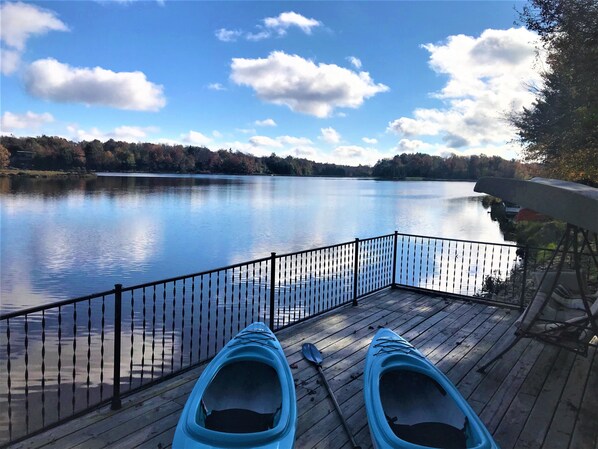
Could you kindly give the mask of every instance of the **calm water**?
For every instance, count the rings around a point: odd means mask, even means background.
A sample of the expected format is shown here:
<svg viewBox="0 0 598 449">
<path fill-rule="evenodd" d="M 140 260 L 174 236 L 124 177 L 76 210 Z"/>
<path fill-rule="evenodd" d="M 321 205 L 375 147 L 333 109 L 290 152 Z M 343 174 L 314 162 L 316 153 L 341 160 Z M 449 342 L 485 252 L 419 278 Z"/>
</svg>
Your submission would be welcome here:
<svg viewBox="0 0 598 449">
<path fill-rule="evenodd" d="M 109 289 L 116 283 L 128 285 L 199 271 L 266 256 L 272 251 L 283 253 L 399 231 L 399 232 L 495 242 L 504 241 L 497 225 L 484 210 L 471 182 L 393 182 L 369 180 L 309 178 L 211 176 L 104 175 L 94 180 L 20 180 L 0 179 L 1 265 L 2 312 Z"/>
</svg>

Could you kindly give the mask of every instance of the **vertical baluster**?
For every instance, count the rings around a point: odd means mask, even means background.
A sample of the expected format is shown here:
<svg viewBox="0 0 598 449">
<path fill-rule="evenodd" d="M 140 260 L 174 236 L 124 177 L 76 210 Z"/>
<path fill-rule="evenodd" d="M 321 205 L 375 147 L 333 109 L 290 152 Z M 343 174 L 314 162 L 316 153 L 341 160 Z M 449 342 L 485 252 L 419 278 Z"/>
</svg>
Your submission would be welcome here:
<svg viewBox="0 0 598 449">
<path fill-rule="evenodd" d="M 103 401 L 104 389 L 104 368 L 105 360 L 104 362 L 105 348 L 105 297 L 106 296 L 102 295 L 101 312 L 101 328 L 100 339 L 101 343 L 100 352 L 100 401 Z"/>
<path fill-rule="evenodd" d="M 218 353 L 218 339 L 217 334 L 218 336 L 219 316 L 219 307 L 220 285 L 220 272 L 218 270 L 216 280 L 216 285 L 215 308 L 215 320 L 214 331 L 215 335 L 214 342 L 214 353 Z"/>
<path fill-rule="evenodd" d="M 470 291 L 471 265 L 471 264 L 472 243 L 470 242 L 469 241 L 468 261 L 467 270 L 467 279 L 466 290 L 466 294 L 470 296 L 473 296 L 473 292 Z"/>
<path fill-rule="evenodd" d="M 246 327 L 249 323 L 247 322 L 248 316 L 248 311 L 249 303 L 248 299 L 249 285 L 249 264 L 248 264 L 246 265 L 245 266 L 245 299 L 244 320 L 244 326 L 242 327 Z M 254 266 L 254 264 L 251 265 Z M 253 309 L 252 312 L 253 314 Z"/>
<path fill-rule="evenodd" d="M 315 291 L 314 284 L 313 279 L 314 281 L 314 252 L 310 250 L 309 255 L 309 316 L 313 315 L 314 297 Z"/>
<path fill-rule="evenodd" d="M 173 288 L 172 311 L 172 322 L 171 345 L 171 373 L 174 372 L 174 367 L 175 345 L 175 341 L 176 319 L 176 287 L 177 281 L 173 281 Z"/>
<path fill-rule="evenodd" d="M 209 273 L 208 286 L 207 311 L 207 329 L 206 340 L 207 338 L 206 345 L 207 350 L 206 353 L 206 358 L 209 358 L 210 352 L 211 325 L 211 308 L 212 286 L 212 272 Z"/>
<path fill-rule="evenodd" d="M 300 288 L 299 293 L 299 297 L 300 307 L 299 312 L 298 319 L 301 320 L 305 317 L 305 289 L 304 268 L 304 260 L 305 254 L 301 252 L 300 258 L 300 262 L 299 277 L 300 281 L 299 288 Z"/>
<path fill-rule="evenodd" d="M 276 274 L 276 253 L 272 251 L 270 259 L 270 278 L 269 301 L 269 326 L 272 331 L 274 331 L 275 319 L 275 296 Z"/>
<path fill-rule="evenodd" d="M 437 245 L 437 239 L 434 239 L 433 255 L 432 268 L 432 291 L 434 288 L 434 284 L 436 277 L 436 265 Z"/>
<path fill-rule="evenodd" d="M 193 352 L 194 332 L 194 328 L 195 300 L 195 275 L 191 279 L 191 294 L 190 317 L 190 332 L 189 355 L 189 365 L 193 365 Z M 198 337 L 201 339 L 201 336 Z"/>
<path fill-rule="evenodd" d="M 455 242 L 454 256 L 453 271 L 452 292 L 453 293 L 455 293 L 456 287 L 456 281 L 457 275 L 456 273 L 457 269 L 458 249 L 458 242 Z"/>
<path fill-rule="evenodd" d="M 189 338 L 189 365 L 193 365 L 193 339 L 195 331 L 195 275 L 191 279 L 191 328 Z M 201 342 L 201 333 L 199 336 Z"/>
<path fill-rule="evenodd" d="M 475 272 L 474 291 L 478 292 L 477 291 L 478 287 L 477 286 L 478 278 L 479 258 L 479 244 L 476 244 L 476 253 L 475 268 Z"/>
<path fill-rule="evenodd" d="M 73 303 L 73 353 L 72 360 L 73 364 L 72 373 L 72 383 L 71 388 L 72 394 L 72 398 L 71 402 L 72 406 L 72 413 L 75 414 L 76 400 L 76 364 L 77 356 L 76 358 L 77 336 L 77 303 Z"/>
<path fill-rule="evenodd" d="M 58 345 L 57 352 L 58 350 L 57 371 L 57 417 L 59 421 L 61 417 L 61 394 L 62 390 L 61 386 L 61 382 L 62 350 L 62 306 L 58 306 Z"/>
<path fill-rule="evenodd" d="M 297 255 L 293 256 L 295 261 L 294 266 L 294 271 L 293 284 L 294 288 L 293 293 L 293 322 L 297 322 L 297 307 L 298 309 L 297 300 L 297 292 L 298 284 L 297 286 L 298 279 L 297 281 L 298 264 L 297 260 L 299 256 L 300 255 Z"/>
<path fill-rule="evenodd" d="M 87 308 L 87 362 L 86 369 L 87 373 L 86 378 L 86 406 L 89 407 L 90 401 L 90 392 L 91 384 L 90 380 L 91 364 L 91 330 L 92 326 L 91 317 L 91 299 L 88 299 L 87 302 L 88 307 Z"/>
<path fill-rule="evenodd" d="M 447 241 L 447 264 L 446 269 L 445 288 L 445 292 L 448 292 L 448 285 L 450 274 L 450 270 L 451 250 L 451 240 Z"/>
<path fill-rule="evenodd" d="M 42 427 L 45 427 L 45 351 L 45 341 L 46 337 L 45 332 L 45 310 L 42 310 L 42 319 L 41 326 L 42 324 L 41 335 L 42 348 L 41 351 L 41 405 L 42 423 Z"/>
<path fill-rule="evenodd" d="M 262 283 L 262 262 L 260 262 L 258 268 L 258 300 L 257 317 L 258 321 L 260 319 L 261 311 L 261 305 Z M 265 317 L 265 313 L 264 316 L 263 322 L 266 322 Z"/>
<path fill-rule="evenodd" d="M 201 275 L 200 279 L 199 300 L 199 306 L 198 329 L 198 336 L 197 359 L 198 364 L 202 361 L 201 356 L 202 344 L 203 334 L 202 330 L 203 314 L 203 302 L 204 280 L 204 275 Z"/>
<path fill-rule="evenodd" d="M 255 280 L 256 282 L 256 264 L 252 262 L 252 285 L 251 308 L 251 323 L 255 322 L 255 311 L 256 285 Z M 259 320 L 259 295 L 258 298 L 258 311 L 257 315 Z M 258 285 L 261 281 L 261 275 L 258 283 Z M 259 264 L 260 264 L 261 267 L 261 261 Z"/>
<path fill-rule="evenodd" d="M 24 339 L 25 359 L 25 370 L 24 374 L 25 382 L 25 410 L 26 428 L 26 432 L 29 433 L 29 381 L 29 366 L 28 364 L 29 360 L 28 347 L 29 349 L 28 330 L 28 315 L 24 315 L 24 331 L 25 335 Z"/>
<path fill-rule="evenodd" d="M 283 326 L 287 324 L 290 318 L 290 275 L 288 271 L 288 266 L 289 255 L 284 258 L 284 274 L 283 289 L 284 293 L 283 300 L 284 307 L 283 308 Z M 287 281 L 289 285 L 287 288 Z"/>
<path fill-rule="evenodd" d="M 7 364 L 6 368 L 7 380 L 7 397 L 8 419 L 9 435 L 9 439 L 12 440 L 12 396 L 11 385 L 12 381 L 11 376 L 11 352 L 10 335 L 11 337 L 10 328 L 10 319 L 6 319 L 7 353 Z"/>
<path fill-rule="evenodd" d="M 134 292 L 135 291 L 131 290 L 131 299 L 130 303 L 131 307 L 130 319 L 131 323 L 130 346 L 130 350 L 129 373 L 129 390 L 133 389 L 132 388 L 133 375 L 134 355 L 134 334 L 135 326 L 134 328 L 135 315 L 134 311 L 135 307 Z"/>
<path fill-rule="evenodd" d="M 284 319 L 284 310 L 285 309 L 281 309 L 281 299 L 283 292 L 281 289 L 281 279 L 284 275 L 282 268 L 282 256 L 278 261 L 278 273 L 279 273 L 277 281 L 278 285 L 278 295 L 276 303 L 277 314 L 276 315 L 276 328 L 280 328 L 280 311 L 282 310 L 283 314 L 283 321 Z"/>
<path fill-rule="evenodd" d="M 163 286 L 163 293 L 162 316 L 162 336 L 161 367 L 161 376 L 165 375 L 164 374 L 165 362 L 165 349 L 166 327 L 166 284 L 164 281 Z"/>
<path fill-rule="evenodd" d="M 224 275 L 223 298 L 223 308 L 222 313 L 223 313 L 222 336 L 222 346 L 226 345 L 226 333 L 227 319 L 226 321 L 227 315 L 227 302 L 228 280 L 228 270 L 224 270 Z M 219 325 L 217 324 L 216 328 Z"/>
<path fill-rule="evenodd" d="M 181 318 L 181 330 L 180 355 L 179 359 L 180 369 L 182 369 L 184 365 L 184 354 L 185 332 L 185 320 L 186 298 L 186 278 L 183 278 L 182 283 L 183 283 L 182 287 Z"/>
<path fill-rule="evenodd" d="M 234 310 L 235 294 L 235 269 L 233 266 L 232 270 L 231 285 L 231 298 L 230 319 L 230 331 L 229 338 L 232 338 L 234 334 L 233 333 Z"/>
<path fill-rule="evenodd" d="M 153 287 L 152 300 L 152 334 L 151 353 L 152 351 L 151 360 L 151 379 L 154 380 L 155 365 L 155 361 L 156 329 L 156 315 L 157 311 L 156 304 L 156 286 L 154 283 Z"/>
<path fill-rule="evenodd" d="M 241 265 L 239 268 L 238 286 L 238 290 L 237 319 L 237 332 L 241 331 L 240 330 L 241 318 L 241 313 L 242 291 L 242 278 L 243 268 Z"/>
</svg>

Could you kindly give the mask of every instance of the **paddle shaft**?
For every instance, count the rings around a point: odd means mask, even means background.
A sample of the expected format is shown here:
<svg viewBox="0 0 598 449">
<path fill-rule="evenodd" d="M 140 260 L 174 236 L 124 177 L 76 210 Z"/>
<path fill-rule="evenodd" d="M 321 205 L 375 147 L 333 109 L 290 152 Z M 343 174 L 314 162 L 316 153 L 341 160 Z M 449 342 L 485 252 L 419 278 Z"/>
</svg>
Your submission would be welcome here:
<svg viewBox="0 0 598 449">
<path fill-rule="evenodd" d="M 326 378 L 320 365 L 316 365 L 317 368 L 324 382 L 325 386 L 341 420 L 347 434 L 354 449 L 362 449 L 357 444 L 353 436 L 343 415 L 339 405 L 329 384 Z"/>
</svg>

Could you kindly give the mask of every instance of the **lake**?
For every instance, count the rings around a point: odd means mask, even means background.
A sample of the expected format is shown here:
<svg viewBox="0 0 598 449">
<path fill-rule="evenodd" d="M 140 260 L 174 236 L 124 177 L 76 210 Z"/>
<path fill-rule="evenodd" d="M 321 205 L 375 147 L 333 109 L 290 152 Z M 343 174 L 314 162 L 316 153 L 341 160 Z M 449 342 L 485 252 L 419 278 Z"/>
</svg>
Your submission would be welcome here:
<svg viewBox="0 0 598 449">
<path fill-rule="evenodd" d="M 53 180 L 0 178 L 0 254 L 2 313 L 13 310 L 110 289 L 117 283 L 129 285 L 200 271 L 267 256 L 273 251 L 283 253 L 391 233 L 395 230 L 406 233 L 503 243 L 504 239 L 497 224 L 491 220 L 471 182 L 408 181 L 397 182 L 362 179 L 194 175 L 101 174 L 95 179 Z"/>
</svg>

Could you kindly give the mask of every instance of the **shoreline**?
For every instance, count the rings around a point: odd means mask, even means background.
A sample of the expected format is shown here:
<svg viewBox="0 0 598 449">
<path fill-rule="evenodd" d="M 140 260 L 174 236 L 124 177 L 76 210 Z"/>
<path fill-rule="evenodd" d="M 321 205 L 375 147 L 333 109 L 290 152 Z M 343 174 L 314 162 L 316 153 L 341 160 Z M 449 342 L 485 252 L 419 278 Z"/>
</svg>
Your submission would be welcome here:
<svg viewBox="0 0 598 449">
<path fill-rule="evenodd" d="M 97 178 L 97 173 L 55 171 L 43 170 L 17 169 L 0 169 L 0 177 L 11 178 L 21 178 L 44 179 L 70 179 L 74 178 L 89 179 Z"/>
</svg>

